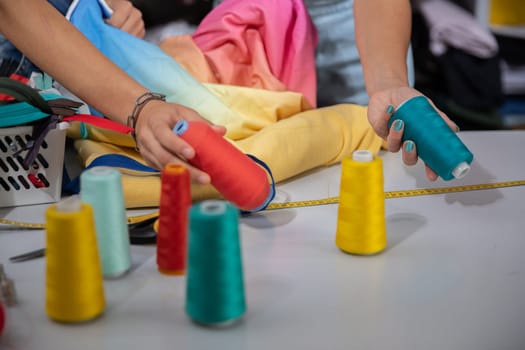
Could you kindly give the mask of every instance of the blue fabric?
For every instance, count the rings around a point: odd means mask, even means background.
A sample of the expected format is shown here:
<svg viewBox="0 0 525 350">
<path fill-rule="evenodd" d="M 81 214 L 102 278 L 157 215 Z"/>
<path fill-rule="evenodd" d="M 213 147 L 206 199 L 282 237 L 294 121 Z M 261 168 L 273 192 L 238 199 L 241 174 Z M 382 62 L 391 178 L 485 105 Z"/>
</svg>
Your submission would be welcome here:
<svg viewBox="0 0 525 350">
<path fill-rule="evenodd" d="M 77 3 L 75 8 L 71 10 L 70 21 L 100 50 L 112 61 L 142 85 L 151 91 L 165 94 L 168 101 L 178 103 L 193 109 L 212 122 L 215 115 L 231 115 L 231 111 L 214 95 L 203 85 L 197 81 L 180 66 L 172 57 L 168 55 L 157 46 L 129 34 L 105 23 L 104 2 L 96 0 L 82 0 Z"/>
<path fill-rule="evenodd" d="M 0 64 L 3 64 L 6 68 L 8 64 L 11 67 L 3 75 L 7 76 L 13 73 L 23 76 L 28 77 L 30 76 L 32 72 L 41 72 L 41 70 L 35 65 L 1 34 L 0 35 Z M 72 1 L 70 0 L 49 0 L 48 2 L 54 6 L 59 12 L 65 15 Z"/>
<path fill-rule="evenodd" d="M 107 166 L 126 169 L 145 173 L 156 174 L 161 173 L 155 169 L 138 162 L 131 158 L 124 155 L 114 154 L 106 154 L 98 157 L 89 164 L 84 170 L 99 166 Z M 67 178 L 63 180 L 62 192 L 66 194 L 76 194 L 80 193 L 80 176 L 71 179 L 66 172 Z"/>
<path fill-rule="evenodd" d="M 158 170 L 143 164 L 131 158 L 124 155 L 114 154 L 109 154 L 100 156 L 93 160 L 90 164 L 88 168 L 91 168 L 97 166 L 108 166 L 120 168 L 127 169 L 139 172 L 149 173 L 153 174 L 157 174 L 161 173 Z"/>
</svg>

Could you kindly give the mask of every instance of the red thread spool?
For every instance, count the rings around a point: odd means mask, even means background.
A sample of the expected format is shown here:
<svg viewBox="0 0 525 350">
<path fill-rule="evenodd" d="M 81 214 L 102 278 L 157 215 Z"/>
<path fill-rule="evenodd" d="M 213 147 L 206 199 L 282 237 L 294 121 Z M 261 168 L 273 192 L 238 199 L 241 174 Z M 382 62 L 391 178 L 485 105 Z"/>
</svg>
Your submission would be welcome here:
<svg viewBox="0 0 525 350">
<path fill-rule="evenodd" d="M 177 164 L 167 164 L 164 168 L 161 174 L 161 189 L 159 213 L 159 219 L 157 233 L 157 263 L 159 271 L 166 274 L 183 274 L 185 270 L 186 260 L 189 209 L 192 202 L 191 197 L 190 178 L 188 170 L 184 166 Z"/>
<path fill-rule="evenodd" d="M 181 119 L 175 126 L 173 131 L 192 146 L 195 151 L 195 157 L 189 160 L 190 164 L 209 174 L 211 178 L 211 183 L 223 196 L 227 200 L 233 203 L 241 210 L 254 212 L 264 209 L 274 196 L 273 187 L 269 184 L 267 172 L 250 158 L 236 148 L 224 138 L 213 131 L 210 125 L 204 122 L 189 122 Z"/>
<path fill-rule="evenodd" d="M 5 313 L 4 308 L 1 302 L 0 303 L 0 335 L 2 334 L 5 324 Z"/>
</svg>

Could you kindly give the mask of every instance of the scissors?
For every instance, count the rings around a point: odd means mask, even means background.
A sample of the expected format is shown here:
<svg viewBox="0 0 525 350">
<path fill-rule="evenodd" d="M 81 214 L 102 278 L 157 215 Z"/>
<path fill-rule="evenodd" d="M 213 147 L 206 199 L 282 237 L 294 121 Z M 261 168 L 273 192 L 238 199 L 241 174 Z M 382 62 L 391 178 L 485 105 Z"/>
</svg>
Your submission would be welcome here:
<svg viewBox="0 0 525 350">
<path fill-rule="evenodd" d="M 134 245 L 138 245 L 155 244 L 157 236 L 154 226 L 155 221 L 159 218 L 154 217 L 132 224 L 128 225 L 130 241 L 130 244 Z M 12 263 L 27 261 L 46 256 L 45 255 L 45 248 L 42 248 L 8 258 Z"/>
</svg>

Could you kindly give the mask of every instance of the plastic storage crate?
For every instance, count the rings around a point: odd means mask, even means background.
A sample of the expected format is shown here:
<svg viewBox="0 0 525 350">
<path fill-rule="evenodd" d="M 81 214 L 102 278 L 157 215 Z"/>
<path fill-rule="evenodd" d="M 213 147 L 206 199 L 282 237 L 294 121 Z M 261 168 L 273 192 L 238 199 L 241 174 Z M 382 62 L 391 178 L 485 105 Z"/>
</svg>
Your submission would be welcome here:
<svg viewBox="0 0 525 350">
<path fill-rule="evenodd" d="M 23 168 L 23 160 L 27 152 L 25 149 L 31 138 L 33 126 L 20 126 L 20 127 L 0 128 L 0 207 L 8 207 L 24 205 L 50 203 L 58 201 L 61 195 L 62 180 L 64 160 L 66 130 L 52 129 L 46 136 L 31 167 Z"/>
</svg>

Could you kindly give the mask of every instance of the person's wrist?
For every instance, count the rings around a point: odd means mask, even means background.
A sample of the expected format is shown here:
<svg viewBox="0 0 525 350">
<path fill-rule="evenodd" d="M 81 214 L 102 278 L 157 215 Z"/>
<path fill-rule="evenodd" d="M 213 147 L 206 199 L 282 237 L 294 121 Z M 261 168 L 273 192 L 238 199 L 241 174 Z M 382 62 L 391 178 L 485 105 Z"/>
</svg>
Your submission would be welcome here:
<svg viewBox="0 0 525 350">
<path fill-rule="evenodd" d="M 140 95 L 135 101 L 134 106 L 130 114 L 127 119 L 127 126 L 132 128 L 131 135 L 134 139 L 136 146 L 137 151 L 138 147 L 136 136 L 136 129 L 140 115 L 145 106 L 149 103 L 153 101 L 165 101 L 165 95 L 160 93 L 151 92 L 147 92 Z"/>
<path fill-rule="evenodd" d="M 369 96 L 370 96 L 378 92 L 405 87 L 409 87 L 408 79 L 407 78 L 397 74 L 384 74 L 374 78 L 369 79 L 366 85 Z"/>
</svg>

